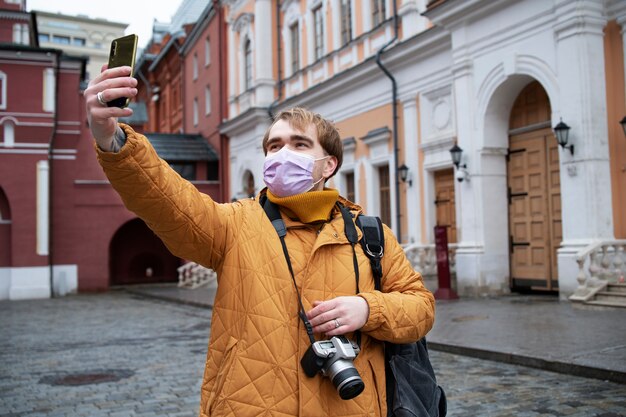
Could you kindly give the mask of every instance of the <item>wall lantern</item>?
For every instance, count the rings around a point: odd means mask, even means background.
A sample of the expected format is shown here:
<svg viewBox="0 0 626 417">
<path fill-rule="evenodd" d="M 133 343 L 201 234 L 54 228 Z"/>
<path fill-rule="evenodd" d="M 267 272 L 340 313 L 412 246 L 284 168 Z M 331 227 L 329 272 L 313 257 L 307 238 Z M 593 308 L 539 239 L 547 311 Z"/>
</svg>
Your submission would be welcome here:
<svg viewBox="0 0 626 417">
<path fill-rule="evenodd" d="M 574 153 L 574 144 L 567 146 L 570 127 L 561 120 L 554 128 L 554 130 L 558 144 L 565 149 L 569 149 L 572 156 Z"/>
<path fill-rule="evenodd" d="M 461 164 L 462 159 L 463 149 L 456 144 L 449 150 L 451 155 L 453 163 L 457 169 L 455 177 L 456 177 L 457 181 L 462 182 L 466 179 L 469 181 L 469 174 L 467 170 L 467 164 Z"/>
<path fill-rule="evenodd" d="M 621 125 L 625 135 L 626 137 L 626 116 L 624 116 L 624 117 L 620 122 Z"/>
<path fill-rule="evenodd" d="M 409 177 L 409 167 L 407 166 L 403 163 L 402 165 L 398 167 L 398 173 L 400 178 L 403 183 L 406 183 L 408 179 L 408 182 L 409 186 L 412 186 L 412 181 Z"/>
<path fill-rule="evenodd" d="M 462 165 L 463 166 L 460 165 L 462 157 L 463 150 L 456 144 L 450 149 L 450 153 L 452 158 L 453 163 L 456 167 L 458 170 L 460 166 L 463 168 L 467 168 L 466 164 Z"/>
</svg>

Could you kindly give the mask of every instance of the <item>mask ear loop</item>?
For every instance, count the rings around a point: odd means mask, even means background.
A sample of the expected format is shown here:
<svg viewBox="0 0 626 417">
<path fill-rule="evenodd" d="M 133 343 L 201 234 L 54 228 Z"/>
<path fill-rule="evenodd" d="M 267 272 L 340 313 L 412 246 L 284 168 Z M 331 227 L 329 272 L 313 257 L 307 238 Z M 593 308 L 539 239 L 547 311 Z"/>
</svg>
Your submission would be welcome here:
<svg viewBox="0 0 626 417">
<path fill-rule="evenodd" d="M 321 182 L 321 181 L 326 179 L 323 175 L 319 180 L 314 182 L 311 187 L 308 191 L 310 191 Z M 321 158 L 314 159 L 314 163 L 315 162 L 331 157 L 331 155 L 327 155 Z"/>
</svg>

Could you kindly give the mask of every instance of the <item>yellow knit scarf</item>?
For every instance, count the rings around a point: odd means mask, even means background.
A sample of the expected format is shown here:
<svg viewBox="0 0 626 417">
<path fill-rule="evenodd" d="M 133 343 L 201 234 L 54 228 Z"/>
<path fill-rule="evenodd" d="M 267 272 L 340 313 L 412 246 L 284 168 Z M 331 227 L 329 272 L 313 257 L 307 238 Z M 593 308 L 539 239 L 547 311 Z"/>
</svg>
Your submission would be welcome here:
<svg viewBox="0 0 626 417">
<path fill-rule="evenodd" d="M 297 218 L 303 223 L 310 223 L 328 220 L 332 209 L 338 199 L 339 193 L 337 189 L 325 189 L 321 191 L 311 191 L 287 197 L 277 197 L 267 190 L 267 196 L 270 201 L 280 206 L 290 218 Z"/>
</svg>

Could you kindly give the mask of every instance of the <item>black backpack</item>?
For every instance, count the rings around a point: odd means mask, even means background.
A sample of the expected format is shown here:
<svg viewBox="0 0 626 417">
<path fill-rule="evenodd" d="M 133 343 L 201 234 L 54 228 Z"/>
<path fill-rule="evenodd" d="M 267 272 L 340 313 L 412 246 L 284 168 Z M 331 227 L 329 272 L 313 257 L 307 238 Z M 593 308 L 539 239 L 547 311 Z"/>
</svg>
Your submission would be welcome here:
<svg viewBox="0 0 626 417">
<path fill-rule="evenodd" d="M 425 337 L 416 342 L 405 344 L 396 344 L 389 342 L 385 342 L 386 375 L 386 384 L 388 417 L 445 417 L 447 413 L 447 402 L 443 388 L 438 385 L 428 354 L 427 343 Z M 384 233 L 381 220 L 377 217 L 361 215 L 357 217 L 356 223 L 363 233 L 361 243 L 363 250 L 370 260 L 375 282 L 375 289 L 381 291 L 382 268 L 381 259 L 384 254 Z"/>
</svg>

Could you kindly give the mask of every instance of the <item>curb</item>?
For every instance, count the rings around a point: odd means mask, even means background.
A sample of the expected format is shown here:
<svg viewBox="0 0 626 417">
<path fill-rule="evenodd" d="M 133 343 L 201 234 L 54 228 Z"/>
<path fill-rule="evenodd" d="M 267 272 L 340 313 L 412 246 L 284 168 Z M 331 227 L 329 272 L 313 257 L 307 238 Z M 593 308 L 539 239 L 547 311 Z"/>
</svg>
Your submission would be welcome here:
<svg viewBox="0 0 626 417">
<path fill-rule="evenodd" d="M 172 297 L 164 295 L 149 293 L 144 291 L 127 288 L 123 288 L 123 291 L 133 295 L 149 299 L 154 299 L 179 304 L 192 306 L 198 308 L 213 310 L 213 306 L 211 304 L 207 304 L 191 300 L 187 300 L 176 297 Z"/>
<path fill-rule="evenodd" d="M 433 350 L 465 356 L 517 365 L 570 375 L 609 381 L 622 384 L 626 384 L 626 372 L 592 367 L 557 361 L 552 361 L 539 358 L 516 354 L 499 352 L 482 349 L 428 341 L 428 347 Z"/>
</svg>

